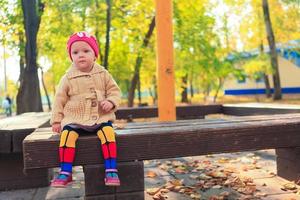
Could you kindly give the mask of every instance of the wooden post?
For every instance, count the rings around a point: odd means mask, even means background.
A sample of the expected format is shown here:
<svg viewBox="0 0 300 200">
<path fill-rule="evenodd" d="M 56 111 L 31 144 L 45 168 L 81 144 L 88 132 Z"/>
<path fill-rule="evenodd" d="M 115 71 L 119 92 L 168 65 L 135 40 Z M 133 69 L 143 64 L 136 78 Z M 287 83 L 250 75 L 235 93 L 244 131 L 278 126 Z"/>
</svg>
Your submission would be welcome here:
<svg viewBox="0 0 300 200">
<path fill-rule="evenodd" d="M 171 121 L 176 120 L 175 97 L 175 91 L 173 53 L 173 42 L 172 19 L 172 0 L 156 0 L 156 18 L 157 40 L 157 60 L 158 82 L 158 111 L 159 121 Z"/>
</svg>

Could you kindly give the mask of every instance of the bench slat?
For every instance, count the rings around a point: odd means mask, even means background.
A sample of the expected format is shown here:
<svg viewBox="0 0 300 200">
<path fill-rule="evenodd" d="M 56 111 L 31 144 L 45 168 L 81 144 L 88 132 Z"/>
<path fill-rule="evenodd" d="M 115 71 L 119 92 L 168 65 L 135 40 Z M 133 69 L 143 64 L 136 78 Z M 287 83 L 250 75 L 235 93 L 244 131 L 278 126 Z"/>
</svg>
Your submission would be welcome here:
<svg viewBox="0 0 300 200">
<path fill-rule="evenodd" d="M 299 145 L 300 137 L 300 114 L 290 114 L 286 115 L 261 116 L 257 119 L 254 117 L 244 117 L 240 120 L 233 118 L 229 118 L 225 120 L 207 121 L 199 120 L 199 123 L 194 122 L 189 125 L 187 124 L 176 126 L 176 122 L 171 123 L 165 127 L 160 126 L 134 129 L 130 127 L 126 129 L 117 130 L 118 156 L 118 161 L 146 160 L 188 156 L 203 155 L 214 153 L 229 152 L 264 149 L 272 148 L 295 147 Z M 55 167 L 59 165 L 57 149 L 59 142 L 59 136 L 47 131 L 37 131 L 27 137 L 23 142 L 25 169 L 30 169 L 48 167 Z M 100 154 L 101 152 L 100 143 L 96 136 L 79 137 L 78 148 L 76 154 L 75 165 L 104 163 Z"/>
<path fill-rule="evenodd" d="M 0 121 L 0 153 L 18 153 L 22 151 L 22 142 L 25 137 L 36 129 L 40 127 L 49 126 L 50 114 L 51 113 L 42 113 L 32 112 L 30 113 L 25 113 L 21 115 L 11 117 L 2 119 Z"/>
<path fill-rule="evenodd" d="M 216 104 L 214 105 L 193 105 L 177 106 L 176 109 L 176 115 L 177 119 L 190 119 L 201 118 L 205 116 L 205 115 L 212 114 L 221 113 L 222 111 L 222 105 L 220 104 Z M 119 108 L 116 114 L 117 119 L 126 119 L 147 118 L 151 118 L 158 117 L 158 108 L 155 106 L 151 107 L 137 107 L 123 108 Z"/>
</svg>

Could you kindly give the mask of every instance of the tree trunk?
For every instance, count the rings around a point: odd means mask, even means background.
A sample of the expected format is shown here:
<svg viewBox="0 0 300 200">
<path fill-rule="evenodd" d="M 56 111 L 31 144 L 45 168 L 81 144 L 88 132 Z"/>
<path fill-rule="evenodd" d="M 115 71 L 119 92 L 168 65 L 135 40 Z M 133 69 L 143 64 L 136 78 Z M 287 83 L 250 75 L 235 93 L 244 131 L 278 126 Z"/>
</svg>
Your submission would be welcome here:
<svg viewBox="0 0 300 200">
<path fill-rule="evenodd" d="M 194 96 L 194 92 L 193 79 L 193 75 L 191 75 L 190 82 L 190 86 L 191 98 L 195 97 Z"/>
<path fill-rule="evenodd" d="M 182 88 L 181 98 L 181 102 L 184 103 L 188 103 L 187 87 L 187 82 L 188 78 L 187 74 L 183 77 L 182 78 L 182 84 L 181 88 Z"/>
<path fill-rule="evenodd" d="M 141 87 L 140 74 L 138 74 L 138 104 L 141 105 L 142 104 L 141 95 Z"/>
<path fill-rule="evenodd" d="M 128 107 L 132 107 L 134 103 L 134 94 L 138 81 L 138 79 L 140 71 L 140 67 L 142 63 L 142 53 L 143 49 L 147 47 L 149 43 L 150 39 L 151 36 L 155 27 L 155 17 L 153 17 L 151 23 L 150 23 L 148 31 L 144 38 L 143 43 L 141 49 L 138 54 L 136 61 L 135 67 L 134 69 L 134 73 L 133 77 L 131 81 L 131 86 L 128 93 Z"/>
<path fill-rule="evenodd" d="M 100 30 L 99 32 L 100 23 L 99 25 L 100 20 L 97 14 L 96 17 L 96 27 L 95 34 L 99 47 L 99 63 L 101 63 L 101 65 L 104 61 L 102 50 L 100 40 L 99 41 L 100 37 Z M 100 10 L 100 6 L 98 0 L 95 0 L 96 10 Z"/>
<path fill-rule="evenodd" d="M 266 89 L 265 87 L 266 91 L 266 97 L 269 98 L 271 97 L 271 89 L 269 79 L 266 73 L 264 73 L 263 75 L 264 77 L 264 81 L 265 85 Z"/>
<path fill-rule="evenodd" d="M 17 96 L 17 114 L 28 112 L 38 112 L 43 111 L 42 106 L 38 75 L 37 66 L 37 44 L 36 44 L 38 29 L 39 31 L 39 26 L 44 6 L 39 0 L 22 0 L 22 6 L 24 18 L 24 22 L 26 37 L 26 45 L 25 52 L 26 62 L 26 66 L 24 70 Z"/>
<path fill-rule="evenodd" d="M 204 91 L 204 97 L 203 98 L 204 102 L 206 102 L 208 97 L 209 97 L 210 89 L 210 85 L 207 85 Z"/>
<path fill-rule="evenodd" d="M 19 79 L 19 83 L 23 82 L 22 81 L 22 79 L 24 72 L 26 59 L 25 61 L 25 48 L 24 50 L 25 44 L 23 31 L 22 33 L 21 31 L 18 33 L 19 37 L 19 58 L 20 56 L 19 64 L 20 70 Z"/>
<path fill-rule="evenodd" d="M 157 80 L 155 76 L 154 75 L 152 79 L 153 93 L 151 91 L 152 95 L 151 93 L 152 99 L 152 104 L 155 105 L 157 100 L 157 84 L 156 80 Z"/>
<path fill-rule="evenodd" d="M 106 26 L 106 37 L 105 52 L 103 66 L 106 68 L 104 69 L 108 69 L 109 65 L 108 60 L 109 56 L 110 40 L 110 36 L 111 20 L 111 2 L 110 0 L 106 0 L 107 9 Z"/>
<path fill-rule="evenodd" d="M 44 80 L 44 73 L 42 68 L 40 66 L 41 74 L 42 85 L 47 99 L 48 107 L 49 111 L 51 111 L 52 110 L 51 105 L 50 99 L 48 93 Z"/>
<path fill-rule="evenodd" d="M 280 77 L 278 65 L 277 55 L 276 48 L 276 44 L 271 21 L 269 11 L 268 0 L 262 0 L 263 9 L 264 15 L 265 26 L 266 26 L 267 37 L 269 45 L 271 58 L 271 63 L 273 71 L 273 78 L 274 90 L 274 94 L 273 99 L 276 100 L 282 99 L 281 86 L 280 81 Z"/>
<path fill-rule="evenodd" d="M 265 71 L 264 70 L 263 74 L 265 86 L 266 93 L 266 97 L 269 98 L 271 97 L 271 89 L 269 79 Z M 261 56 L 264 52 L 264 48 L 263 43 L 261 40 L 260 51 Z"/>
<path fill-rule="evenodd" d="M 218 94 L 220 90 L 223 85 L 224 82 L 222 78 L 218 78 L 218 86 L 215 94 L 213 98 L 213 102 L 215 103 L 217 99 L 218 95 Z"/>
</svg>

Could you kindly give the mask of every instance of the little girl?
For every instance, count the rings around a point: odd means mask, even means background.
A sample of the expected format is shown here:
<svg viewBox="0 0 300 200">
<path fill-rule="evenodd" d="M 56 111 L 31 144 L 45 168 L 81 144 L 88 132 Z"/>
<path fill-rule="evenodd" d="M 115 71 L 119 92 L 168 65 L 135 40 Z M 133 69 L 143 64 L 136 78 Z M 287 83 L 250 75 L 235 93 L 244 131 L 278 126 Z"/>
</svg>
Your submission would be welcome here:
<svg viewBox="0 0 300 200">
<path fill-rule="evenodd" d="M 75 156 L 76 142 L 79 136 L 90 133 L 96 133 L 101 142 L 102 150 L 105 163 L 105 185 L 112 186 L 119 186 L 120 184 L 116 163 L 116 145 L 115 134 L 112 125 L 112 121 L 115 120 L 115 112 L 119 104 L 121 95 L 120 90 L 118 86 L 112 77 L 109 72 L 95 62 L 99 52 L 97 41 L 94 37 L 85 32 L 79 32 L 70 36 L 67 44 L 67 48 L 72 64 L 72 65 L 62 78 L 55 96 L 51 120 L 52 129 L 54 132 L 61 133 L 60 139 L 59 152 L 60 163 L 61 169 L 59 175 L 52 181 L 51 185 L 55 187 L 63 187 L 72 181 L 72 166 Z"/>
</svg>

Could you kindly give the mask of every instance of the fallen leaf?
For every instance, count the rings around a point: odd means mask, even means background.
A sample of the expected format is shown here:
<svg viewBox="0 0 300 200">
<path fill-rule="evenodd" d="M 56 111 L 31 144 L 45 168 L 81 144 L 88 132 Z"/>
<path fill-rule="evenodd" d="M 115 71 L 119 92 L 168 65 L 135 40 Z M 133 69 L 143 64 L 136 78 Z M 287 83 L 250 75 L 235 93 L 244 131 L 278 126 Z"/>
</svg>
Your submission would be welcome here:
<svg viewBox="0 0 300 200">
<path fill-rule="evenodd" d="M 146 174 L 146 177 L 151 178 L 157 177 L 157 174 L 156 173 L 152 171 L 148 171 Z"/>
<path fill-rule="evenodd" d="M 209 197 L 209 200 L 224 200 L 224 196 L 213 195 Z"/>
<path fill-rule="evenodd" d="M 298 188 L 297 187 L 296 184 L 292 183 L 287 183 L 283 185 L 284 189 L 290 190 L 294 190 Z"/>
<path fill-rule="evenodd" d="M 173 162 L 172 160 L 172 165 L 175 167 L 184 166 L 184 163 L 180 161 L 174 160 Z"/>
<path fill-rule="evenodd" d="M 219 171 L 214 171 L 209 173 L 206 175 L 216 178 L 226 178 L 226 175 L 223 173 Z"/>
<path fill-rule="evenodd" d="M 190 196 L 192 199 L 196 199 L 197 200 L 201 198 L 201 195 L 199 194 L 190 194 Z"/>
<path fill-rule="evenodd" d="M 189 176 L 190 178 L 195 180 L 195 178 L 196 180 L 198 176 L 197 175 L 193 175 L 193 174 Z"/>
<path fill-rule="evenodd" d="M 228 163 L 229 162 L 229 158 L 227 158 L 221 157 L 218 161 L 218 163 L 223 163 L 221 164 L 225 163 Z"/>
<path fill-rule="evenodd" d="M 266 197 L 268 195 L 265 193 L 257 192 L 257 194 L 256 192 L 254 196 L 257 197 Z"/>
<path fill-rule="evenodd" d="M 222 192 L 221 191 L 220 195 L 226 197 L 230 195 L 230 193 L 226 191 Z"/>
<path fill-rule="evenodd" d="M 151 196 L 156 194 L 157 193 L 162 189 L 160 188 L 148 188 L 150 189 L 146 189 L 147 194 L 151 195 Z"/>
<path fill-rule="evenodd" d="M 201 174 L 197 177 L 201 180 L 207 180 L 212 178 L 212 177 L 205 174 Z"/>
<path fill-rule="evenodd" d="M 178 179 L 174 179 L 174 180 L 169 181 L 172 185 L 177 186 L 182 186 L 183 184 L 183 179 L 179 180 Z"/>
<path fill-rule="evenodd" d="M 169 197 L 167 195 L 163 195 L 160 193 L 159 193 L 153 196 L 153 198 L 155 200 L 165 200 Z"/>
<path fill-rule="evenodd" d="M 223 187 L 219 185 L 215 185 L 211 188 L 216 189 L 221 189 Z"/>
<path fill-rule="evenodd" d="M 165 188 L 164 188 L 159 191 L 162 193 L 166 193 L 170 192 L 170 190 Z"/>
</svg>

